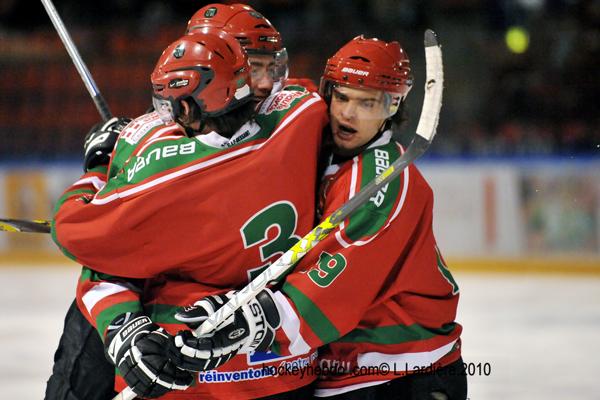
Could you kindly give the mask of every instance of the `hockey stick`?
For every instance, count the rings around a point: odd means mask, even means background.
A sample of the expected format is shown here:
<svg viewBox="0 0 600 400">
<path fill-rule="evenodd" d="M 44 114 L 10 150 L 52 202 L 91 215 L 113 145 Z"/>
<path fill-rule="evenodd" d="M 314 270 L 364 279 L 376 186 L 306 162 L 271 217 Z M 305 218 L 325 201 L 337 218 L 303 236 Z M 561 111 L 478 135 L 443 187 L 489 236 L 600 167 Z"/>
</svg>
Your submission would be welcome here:
<svg viewBox="0 0 600 400">
<path fill-rule="evenodd" d="M 346 203 L 339 208 L 293 246 L 282 256 L 241 290 L 234 295 L 224 306 L 220 308 L 195 330 L 196 335 L 204 335 L 214 330 L 240 307 L 252 299 L 271 282 L 283 277 L 296 263 L 355 211 L 364 204 L 385 185 L 398 176 L 407 166 L 418 158 L 427 150 L 435 135 L 441 106 L 443 87 L 443 70 L 441 49 L 435 33 L 428 29 L 424 35 L 424 40 L 426 60 L 426 76 L 425 95 L 418 125 L 415 136 L 406 150 L 397 160 Z M 136 398 L 135 392 L 131 388 L 127 387 L 112 400 L 131 400 Z"/>
<path fill-rule="evenodd" d="M 42 3 L 50 18 L 87 89 L 103 121 L 108 121 L 112 116 L 107 103 L 100 92 L 90 72 L 81 57 L 63 22 L 53 4 L 51 0 L 41 0 Z M 0 231 L 13 232 L 42 233 L 50 233 L 50 221 L 44 220 L 30 220 L 0 219 Z"/>
<path fill-rule="evenodd" d="M 58 13 L 51 0 L 41 0 L 41 1 L 64 45 L 85 85 L 94 102 L 96 107 L 104 122 L 108 121 L 112 116 L 107 103 L 100 92 L 87 67 L 83 61 L 61 18 Z"/>
<path fill-rule="evenodd" d="M 44 220 L 27 220 L 5 219 L 0 219 L 0 231 L 13 232 L 41 233 L 50 233 L 50 221 Z"/>
</svg>

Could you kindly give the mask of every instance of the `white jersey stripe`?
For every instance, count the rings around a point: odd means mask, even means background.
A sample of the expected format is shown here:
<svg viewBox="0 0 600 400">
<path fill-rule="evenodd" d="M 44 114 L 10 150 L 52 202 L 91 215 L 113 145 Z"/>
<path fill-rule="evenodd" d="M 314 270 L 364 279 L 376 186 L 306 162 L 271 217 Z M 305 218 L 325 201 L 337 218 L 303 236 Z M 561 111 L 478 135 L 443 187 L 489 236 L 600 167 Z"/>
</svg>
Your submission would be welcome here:
<svg viewBox="0 0 600 400">
<path fill-rule="evenodd" d="M 377 381 L 373 381 L 350 385 L 339 388 L 316 388 L 313 395 L 317 397 L 327 397 L 345 393 L 367 387 L 379 385 L 385 383 L 389 381 L 389 379 L 387 380 Z"/>
<path fill-rule="evenodd" d="M 392 215 L 386 225 L 371 237 L 367 240 L 360 240 L 349 243 L 342 237 L 341 232 L 345 227 L 345 222 L 340 223 L 340 229 L 334 234 L 339 244 L 345 248 L 347 248 L 353 245 L 360 246 L 370 243 L 373 240 L 378 236 L 380 232 L 384 231 L 399 214 L 404 204 L 407 194 L 409 182 L 409 169 L 407 166 L 403 172 L 403 186 L 400 200 Z M 352 177 L 348 199 L 352 198 L 356 192 L 356 183 L 357 171 L 355 171 L 355 166 L 357 170 L 357 158 L 354 162 L 352 169 Z M 402 154 L 404 152 L 403 148 L 399 144 L 399 148 Z M 378 143 L 381 138 L 373 144 Z"/>
<path fill-rule="evenodd" d="M 366 368 L 370 367 L 379 368 L 383 365 L 387 366 L 390 372 L 397 371 L 401 372 L 408 371 L 412 371 L 418 368 L 427 367 L 435 363 L 450 352 L 458 339 L 456 339 L 451 342 L 434 350 L 427 352 L 422 352 L 395 354 L 389 354 L 374 352 L 359 354 L 357 358 L 357 366 Z M 373 381 L 344 386 L 339 388 L 316 388 L 314 395 L 317 397 L 327 397 L 348 392 L 362 388 L 378 385 L 390 381 L 389 380 Z"/>
<path fill-rule="evenodd" d="M 376 367 L 385 364 L 389 366 L 390 370 L 401 371 L 412 371 L 416 368 L 421 368 L 426 367 L 436 362 L 451 351 L 458 339 L 456 339 L 447 344 L 431 351 L 410 353 L 394 354 L 389 354 L 374 352 L 359 354 L 357 358 L 357 363 L 359 367 Z"/>
<path fill-rule="evenodd" d="M 101 179 L 100 178 L 96 176 L 91 176 L 93 177 L 89 177 L 81 179 L 74 183 L 72 186 L 78 186 L 86 184 L 92 184 L 96 190 L 101 190 L 104 186 L 106 183 L 106 181 Z"/>
<path fill-rule="evenodd" d="M 107 282 L 102 282 L 94 287 L 82 296 L 82 300 L 90 316 L 94 307 L 98 302 L 105 298 L 114 294 L 129 290 L 127 287 L 115 283 Z"/>
<path fill-rule="evenodd" d="M 277 306 L 280 311 L 281 321 L 281 326 L 284 332 L 290 341 L 289 350 L 292 356 L 300 355 L 308 353 L 311 349 L 302 336 L 300 332 L 300 321 L 293 308 L 285 296 L 281 292 L 277 291 L 273 293 Z"/>
</svg>

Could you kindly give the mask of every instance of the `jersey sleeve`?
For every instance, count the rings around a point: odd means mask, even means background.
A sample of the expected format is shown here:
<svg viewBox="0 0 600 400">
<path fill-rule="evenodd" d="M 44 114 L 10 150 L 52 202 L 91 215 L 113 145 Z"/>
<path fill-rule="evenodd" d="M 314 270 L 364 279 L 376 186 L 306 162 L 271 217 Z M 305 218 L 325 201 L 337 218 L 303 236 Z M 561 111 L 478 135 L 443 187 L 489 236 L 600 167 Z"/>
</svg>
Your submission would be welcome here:
<svg viewBox="0 0 600 400">
<path fill-rule="evenodd" d="M 357 327 L 358 323 L 368 317 L 368 310 L 374 305 L 389 297 L 392 284 L 402 277 L 401 270 L 408 264 L 435 263 L 433 237 L 420 227 L 431 223 L 432 192 L 423 180 L 411 181 L 414 170 L 410 167 L 373 197 L 314 249 L 287 278 L 276 297 L 282 316 L 282 328 L 277 337 L 277 350 L 283 354 L 300 354 L 308 348 L 315 348 L 339 339 Z M 337 174 L 336 178 L 329 184 L 324 215 L 329 215 L 369 182 L 377 172 L 377 166 L 387 167 L 387 163 L 398 156 L 397 150 L 391 148 L 379 149 L 347 163 Z"/>
<path fill-rule="evenodd" d="M 134 313 L 143 312 L 143 308 L 140 300 L 140 296 L 142 285 L 141 281 L 129 280 L 98 273 L 86 267 L 83 267 L 78 283 L 76 297 L 78 306 L 84 316 L 98 331 L 102 339 L 104 339 L 108 325 L 119 315 L 129 312 Z"/>
<path fill-rule="evenodd" d="M 65 190 L 58 200 L 55 206 L 55 213 L 59 210 L 66 204 L 74 203 L 77 204 L 85 204 L 89 203 L 97 192 L 105 186 L 107 179 L 108 166 L 98 166 L 83 174 L 78 180 Z M 51 232 L 52 238 L 62 252 L 68 257 L 76 261 L 76 259 L 58 240 L 56 236 L 55 221 L 53 218 L 51 225 Z"/>
</svg>

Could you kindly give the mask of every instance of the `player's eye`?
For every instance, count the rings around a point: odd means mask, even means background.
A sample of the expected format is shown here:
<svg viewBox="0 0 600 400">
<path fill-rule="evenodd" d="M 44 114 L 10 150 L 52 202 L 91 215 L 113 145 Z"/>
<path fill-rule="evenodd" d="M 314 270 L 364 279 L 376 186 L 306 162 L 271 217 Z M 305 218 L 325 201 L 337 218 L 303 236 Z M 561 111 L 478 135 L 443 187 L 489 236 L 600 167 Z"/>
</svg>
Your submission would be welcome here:
<svg viewBox="0 0 600 400">
<path fill-rule="evenodd" d="M 346 102 L 349 100 L 348 97 L 341 93 L 336 91 L 334 91 L 333 95 L 336 100 L 339 101 Z"/>
<path fill-rule="evenodd" d="M 361 101 L 361 106 L 366 109 L 372 109 L 375 105 L 375 101 L 373 100 L 365 100 Z"/>
</svg>

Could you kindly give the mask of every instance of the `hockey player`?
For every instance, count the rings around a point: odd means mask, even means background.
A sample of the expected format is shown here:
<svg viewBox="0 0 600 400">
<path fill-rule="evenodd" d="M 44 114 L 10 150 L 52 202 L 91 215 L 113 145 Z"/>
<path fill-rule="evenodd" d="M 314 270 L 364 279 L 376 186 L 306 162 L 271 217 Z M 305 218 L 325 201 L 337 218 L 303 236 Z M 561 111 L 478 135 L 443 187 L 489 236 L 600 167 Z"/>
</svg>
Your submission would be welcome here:
<svg viewBox="0 0 600 400">
<path fill-rule="evenodd" d="M 287 51 L 282 42 L 281 36 L 268 19 L 248 5 L 240 4 L 227 5 L 223 4 L 210 4 L 198 10 L 189 20 L 187 28 L 187 33 L 209 28 L 221 29 L 236 37 L 247 51 L 251 67 L 251 73 L 255 98 L 256 103 L 264 100 L 268 96 L 279 91 L 284 87 L 293 85 L 302 86 L 315 93 L 318 89 L 310 79 L 302 78 L 289 78 L 288 56 Z"/>
<path fill-rule="evenodd" d="M 266 18 L 249 6 L 241 4 L 228 5 L 220 4 L 209 4 L 196 12 L 188 22 L 187 32 L 195 32 L 208 28 L 218 28 L 235 36 L 246 50 L 251 65 L 252 89 L 257 103 L 272 93 L 280 91 L 283 86 L 299 85 L 316 92 L 316 88 L 309 79 L 288 79 L 287 52 L 282 44 L 281 35 Z M 71 306 L 65 318 L 64 330 L 54 358 L 53 374 L 48 381 L 45 398 L 59 400 L 75 399 L 100 400 L 114 396 L 112 380 L 114 373 L 114 367 L 106 361 L 100 340 L 93 326 L 85 319 L 74 302 Z M 93 151 L 87 152 L 85 164 L 107 164 L 115 142 L 108 141 L 96 144 Z M 87 137 L 98 136 L 102 133 L 111 133 L 111 137 L 119 134 L 131 120 L 126 118 L 114 118 L 104 124 L 99 124 L 92 128 Z"/>
<path fill-rule="evenodd" d="M 207 28 L 221 29 L 236 37 L 247 51 L 251 68 L 251 75 L 256 103 L 260 102 L 270 95 L 281 90 L 288 73 L 288 59 L 287 50 L 283 47 L 280 33 L 275 29 L 268 19 L 248 5 L 240 4 L 227 5 L 223 4 L 210 4 L 198 10 L 190 19 L 187 26 L 187 33 L 200 31 Z"/>
<path fill-rule="evenodd" d="M 466 396 L 466 378 L 461 357 L 461 326 L 455 321 L 459 290 L 437 247 L 432 228 L 433 193 L 415 165 L 410 165 L 399 177 L 388 184 L 305 257 L 279 290 L 268 293 L 278 309 L 285 340 L 274 345 L 280 354 L 303 354 L 307 349 L 324 346 L 320 351 L 320 379 L 314 396 L 336 399 L 359 399 L 464 400 Z M 398 42 L 386 42 L 359 36 L 343 46 L 327 63 L 321 83 L 321 93 L 329 103 L 330 132 L 333 148 L 321 187 L 321 212 L 328 216 L 401 155 L 403 148 L 392 140 L 390 127 L 393 119 L 397 119 L 412 84 L 409 61 Z M 236 329 L 247 329 L 251 324 L 238 313 L 237 317 L 208 341 L 204 338 L 196 338 L 186 331 L 178 334 L 174 343 L 180 354 L 171 357 L 175 363 L 190 369 L 212 362 L 227 353 L 228 348 L 210 348 L 226 334 Z M 194 326 L 220 307 L 229 295 L 213 295 L 196 302 L 196 306 L 179 311 L 176 318 Z M 238 344 L 227 341 L 229 347 L 247 346 L 253 335 L 240 336 Z"/>
<path fill-rule="evenodd" d="M 254 106 L 246 57 L 238 41 L 228 34 L 203 30 L 178 40 L 165 50 L 152 76 L 155 112 L 139 117 L 127 126 L 120 135 L 109 166 L 88 165 L 88 172 L 65 193 L 58 202 L 53 228 L 53 238 L 65 254 L 94 269 L 84 268 L 78 287 L 78 304 L 86 316 L 96 327 L 103 338 L 107 353 L 122 375 L 118 380 L 118 391 L 127 384 L 143 397 L 160 397 L 171 389 L 183 389 L 192 382 L 186 372 L 173 368 L 165 352 L 171 334 L 184 327 L 172 318 L 177 309 L 199 296 L 246 285 L 248 280 L 313 225 L 316 162 L 321 132 L 327 121 L 324 101 L 306 91 L 282 91 L 265 101 L 253 119 Z M 295 375 L 275 376 L 276 367 L 283 363 L 315 362 L 316 356 L 310 349 L 302 355 L 276 359 L 254 351 L 266 348 L 273 338 L 269 333 L 279 325 L 269 296 L 259 296 L 253 306 L 254 311 L 260 309 L 262 318 L 253 326 L 266 339 L 252 344 L 222 368 L 205 375 L 196 375 L 194 384 L 185 393 L 185 398 L 252 398 L 275 395 L 279 398 L 307 397 L 305 387 L 312 379 Z M 88 154 L 96 153 L 92 143 L 101 143 L 100 132 L 89 140 Z M 144 279 L 142 288 L 136 278 Z"/>
</svg>

